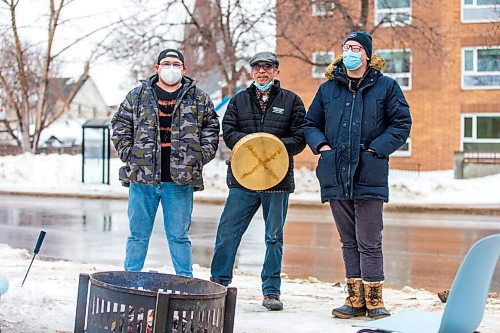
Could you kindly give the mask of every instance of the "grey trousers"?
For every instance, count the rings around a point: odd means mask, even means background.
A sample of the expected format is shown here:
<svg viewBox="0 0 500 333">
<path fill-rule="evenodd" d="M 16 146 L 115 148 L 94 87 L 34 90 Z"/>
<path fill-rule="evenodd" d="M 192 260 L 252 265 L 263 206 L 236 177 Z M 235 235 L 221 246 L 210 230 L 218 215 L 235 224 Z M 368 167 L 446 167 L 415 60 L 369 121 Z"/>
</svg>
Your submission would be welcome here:
<svg viewBox="0 0 500 333">
<path fill-rule="evenodd" d="M 361 278 L 368 282 L 384 281 L 383 263 L 382 242 L 383 219 L 382 221 L 383 200 L 373 199 L 367 199 L 365 200 L 331 200 L 329 201 L 332 212 L 341 240 L 343 257 L 346 274 L 346 278 Z"/>
</svg>

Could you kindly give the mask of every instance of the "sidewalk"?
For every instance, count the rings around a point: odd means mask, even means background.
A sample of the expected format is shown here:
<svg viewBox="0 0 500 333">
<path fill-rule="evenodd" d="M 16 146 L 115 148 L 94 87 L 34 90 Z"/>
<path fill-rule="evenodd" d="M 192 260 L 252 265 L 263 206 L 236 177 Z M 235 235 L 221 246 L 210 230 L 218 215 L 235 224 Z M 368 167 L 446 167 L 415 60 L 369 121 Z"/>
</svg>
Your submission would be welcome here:
<svg viewBox="0 0 500 333">
<path fill-rule="evenodd" d="M 98 264 L 84 264 L 75 262 L 36 260 L 24 287 L 19 287 L 32 255 L 26 250 L 12 248 L 6 245 L 0 244 L 0 265 L 2 272 L 10 281 L 10 290 L 0 299 L 0 331 L 5 332 L 68 333 L 73 331 L 78 287 L 78 274 L 120 270 L 121 267 Z M 344 283 L 328 283 L 319 281 L 312 277 L 308 279 L 295 279 L 283 278 L 281 291 L 285 310 L 277 312 L 268 311 L 260 305 L 262 299 L 260 277 L 236 272 L 232 286 L 238 287 L 234 333 L 307 333 L 326 332 L 355 333 L 360 329 L 350 326 L 361 321 L 368 322 L 369 318 L 359 317 L 348 320 L 331 318 L 331 309 L 343 303 L 347 295 L 344 289 Z M 394 313 L 406 311 L 419 310 L 441 313 L 445 308 L 434 293 L 405 286 L 400 290 L 385 288 L 383 293 L 387 308 Z M 478 330 L 482 333 L 497 333 L 500 320 L 500 301 L 497 294 L 491 294 L 487 301 L 484 317 Z M 194 265 L 194 276 L 206 280 L 210 274 L 209 269 Z M 153 270 L 163 273 L 173 274 L 173 269 L 169 266 L 161 267 L 146 267 L 144 271 Z"/>
<path fill-rule="evenodd" d="M 497 204 L 434 204 L 412 203 L 392 203 L 390 202 L 384 205 L 384 210 L 390 212 L 409 212 L 413 213 L 418 212 L 441 213 L 466 214 L 500 216 L 500 202 Z M 123 193 L 88 191 L 84 192 L 58 191 L 50 190 L 52 191 L 16 190 L 0 190 L 0 195 L 28 196 L 43 197 L 68 198 L 108 200 L 128 200 L 128 194 L 125 190 Z M 195 192 L 194 202 L 223 205 L 227 196 L 223 193 L 210 193 L 208 190 L 203 192 Z M 322 204 L 319 199 L 317 200 L 304 199 L 297 195 L 292 194 L 289 201 L 289 207 L 326 207 L 327 204 Z"/>
</svg>

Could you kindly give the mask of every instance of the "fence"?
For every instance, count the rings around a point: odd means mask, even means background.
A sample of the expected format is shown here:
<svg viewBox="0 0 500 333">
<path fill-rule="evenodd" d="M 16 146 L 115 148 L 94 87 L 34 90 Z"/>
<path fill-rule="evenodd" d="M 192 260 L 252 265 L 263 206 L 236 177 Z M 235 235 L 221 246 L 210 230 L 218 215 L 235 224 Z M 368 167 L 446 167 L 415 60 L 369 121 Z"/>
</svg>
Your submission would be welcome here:
<svg viewBox="0 0 500 333">
<path fill-rule="evenodd" d="M 463 159 L 464 163 L 473 163 L 494 164 L 500 164 L 500 152 L 464 152 L 463 155 Z"/>
<path fill-rule="evenodd" d="M 420 163 L 406 162 L 390 161 L 389 166 L 391 170 L 397 170 L 401 172 L 406 174 L 420 176 L 421 165 Z"/>
<path fill-rule="evenodd" d="M 465 179 L 485 176 L 500 173 L 500 151 L 479 151 L 475 152 L 455 152 L 454 178 L 458 179 Z"/>
</svg>

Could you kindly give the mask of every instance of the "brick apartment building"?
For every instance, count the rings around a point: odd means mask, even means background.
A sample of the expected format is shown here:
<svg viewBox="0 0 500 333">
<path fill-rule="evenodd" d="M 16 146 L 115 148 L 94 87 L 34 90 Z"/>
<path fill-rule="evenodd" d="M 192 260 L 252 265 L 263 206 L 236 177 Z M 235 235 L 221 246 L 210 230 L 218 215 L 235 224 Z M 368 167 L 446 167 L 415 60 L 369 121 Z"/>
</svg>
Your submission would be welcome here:
<svg viewBox="0 0 500 333">
<path fill-rule="evenodd" d="M 410 138 L 405 146 L 391 156 L 391 168 L 404 168 L 417 166 L 422 170 L 439 170 L 452 169 L 454 165 L 454 153 L 460 151 L 490 151 L 500 152 L 500 0 L 452 0 L 430 1 L 400 0 L 370 0 L 366 30 L 371 31 L 385 16 L 385 21 L 373 33 L 374 53 L 386 60 L 385 74 L 394 77 L 400 84 L 410 104 L 413 118 L 413 126 Z M 307 110 L 319 86 L 325 79 L 323 75 L 326 66 L 312 65 L 290 55 L 297 54 L 297 44 L 303 55 L 308 55 L 313 63 L 328 63 L 342 52 L 340 48 L 349 30 L 345 23 L 345 12 L 355 17 L 360 11 L 361 0 L 342 0 L 343 7 L 334 4 L 332 0 L 277 0 L 277 53 L 281 55 L 280 76 L 283 86 L 296 92 L 302 97 Z M 316 160 L 308 149 L 299 157 L 299 161 L 312 163 Z"/>
</svg>

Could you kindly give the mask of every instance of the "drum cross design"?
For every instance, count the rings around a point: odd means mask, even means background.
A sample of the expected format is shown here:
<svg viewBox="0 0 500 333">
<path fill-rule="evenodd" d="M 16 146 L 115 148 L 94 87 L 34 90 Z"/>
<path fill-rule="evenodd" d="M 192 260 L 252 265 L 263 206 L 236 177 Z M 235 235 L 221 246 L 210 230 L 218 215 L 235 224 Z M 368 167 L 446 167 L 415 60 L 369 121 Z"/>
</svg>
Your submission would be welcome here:
<svg viewBox="0 0 500 333">
<path fill-rule="evenodd" d="M 253 190 L 266 190 L 276 185 L 283 180 L 288 170 L 289 164 L 289 157 L 285 146 L 281 140 L 272 134 L 266 133 L 254 133 L 246 136 L 239 140 L 234 147 L 231 156 L 231 168 L 234 176 L 239 183 L 246 188 Z"/>
</svg>

